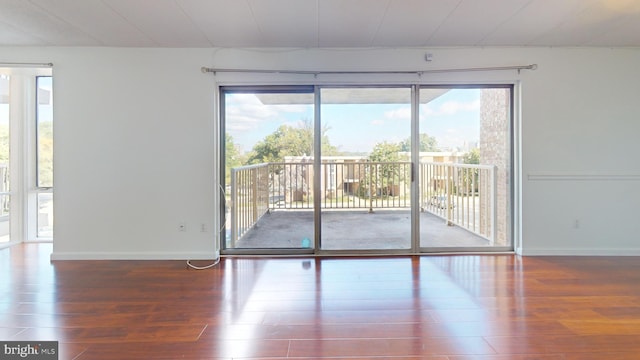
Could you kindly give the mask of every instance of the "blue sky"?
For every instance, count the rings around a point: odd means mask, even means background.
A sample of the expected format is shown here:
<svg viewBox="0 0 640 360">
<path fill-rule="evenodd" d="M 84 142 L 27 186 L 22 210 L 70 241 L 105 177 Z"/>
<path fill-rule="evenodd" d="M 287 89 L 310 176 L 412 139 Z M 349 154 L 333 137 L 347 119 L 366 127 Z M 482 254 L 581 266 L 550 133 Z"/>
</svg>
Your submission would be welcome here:
<svg viewBox="0 0 640 360">
<path fill-rule="evenodd" d="M 385 141 L 390 142 L 399 142 L 410 136 L 410 104 L 324 104 L 321 109 L 323 124 L 329 127 L 328 134 L 331 144 L 346 152 L 369 152 L 376 143 Z M 420 131 L 436 137 L 438 145 L 444 148 L 461 148 L 468 143 L 477 143 L 479 136 L 479 121 L 480 89 L 453 89 L 428 103 L 420 105 Z M 255 143 L 274 131 L 282 124 L 297 126 L 303 121 L 313 119 L 313 107 L 309 105 L 264 105 L 252 94 L 234 94 L 229 96 L 227 103 L 227 132 L 233 136 L 235 142 L 241 146 L 243 151 L 250 151 Z"/>
<path fill-rule="evenodd" d="M 399 142 L 410 136 L 410 104 L 326 104 L 322 106 L 322 123 L 329 127 L 328 134 L 331 144 L 346 152 L 369 152 L 376 143 L 385 141 L 390 142 Z M 436 137 L 439 146 L 445 148 L 462 148 L 467 143 L 477 143 L 479 136 L 479 89 L 452 89 L 429 103 L 420 105 L 420 131 Z M 313 120 L 313 106 L 304 104 L 292 105 L 263 105 L 254 94 L 233 94 L 228 96 L 227 107 L 227 132 L 231 134 L 244 151 L 250 151 L 254 144 L 259 141 L 282 125 L 299 126 L 301 122 Z M 52 106 L 40 105 L 39 112 L 41 121 L 52 120 Z M 0 104 L 0 123 L 8 123 L 9 104 Z M 51 78 L 42 78 L 40 85 L 44 88 L 51 89 Z"/>
</svg>

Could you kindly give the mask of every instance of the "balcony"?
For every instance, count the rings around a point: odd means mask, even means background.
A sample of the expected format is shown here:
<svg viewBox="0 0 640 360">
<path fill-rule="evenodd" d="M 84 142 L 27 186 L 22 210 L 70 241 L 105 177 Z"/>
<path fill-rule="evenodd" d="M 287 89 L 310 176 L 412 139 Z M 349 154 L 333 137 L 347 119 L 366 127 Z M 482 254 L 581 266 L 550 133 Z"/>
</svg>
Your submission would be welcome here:
<svg viewBox="0 0 640 360">
<path fill-rule="evenodd" d="M 319 177 L 314 176 L 314 165 L 312 160 L 251 165 L 232 169 L 230 191 L 227 198 L 229 204 L 226 222 L 227 235 L 226 248 L 307 248 L 312 246 L 314 214 L 314 181 L 320 181 L 319 203 L 322 222 L 322 248 L 328 250 L 361 249 L 410 249 L 411 229 L 411 180 L 416 177 L 420 215 L 420 247 L 476 247 L 493 246 L 496 242 L 496 167 L 492 165 L 476 165 L 430 162 L 421 162 L 415 167 L 409 162 L 374 162 L 358 159 L 338 158 L 324 161 L 319 166 Z"/>
</svg>

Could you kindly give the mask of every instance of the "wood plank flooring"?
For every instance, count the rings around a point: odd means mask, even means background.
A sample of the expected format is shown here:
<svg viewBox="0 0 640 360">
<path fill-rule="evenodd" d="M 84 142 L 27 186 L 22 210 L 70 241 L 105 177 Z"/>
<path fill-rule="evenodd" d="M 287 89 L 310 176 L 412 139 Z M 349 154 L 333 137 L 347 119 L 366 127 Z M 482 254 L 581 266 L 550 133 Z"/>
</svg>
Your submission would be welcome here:
<svg viewBox="0 0 640 360">
<path fill-rule="evenodd" d="M 92 360 L 113 359 L 430 359 L 434 360 L 499 359 L 519 360 L 540 359 L 639 359 L 640 350 L 640 260 L 636 257 L 519 257 L 510 255 L 335 258 L 224 258 L 216 268 L 199 271 L 187 268 L 183 261 L 68 261 L 50 263 L 51 244 L 26 244 L 0 250 L 0 340 L 59 340 L 62 359 Z"/>
</svg>

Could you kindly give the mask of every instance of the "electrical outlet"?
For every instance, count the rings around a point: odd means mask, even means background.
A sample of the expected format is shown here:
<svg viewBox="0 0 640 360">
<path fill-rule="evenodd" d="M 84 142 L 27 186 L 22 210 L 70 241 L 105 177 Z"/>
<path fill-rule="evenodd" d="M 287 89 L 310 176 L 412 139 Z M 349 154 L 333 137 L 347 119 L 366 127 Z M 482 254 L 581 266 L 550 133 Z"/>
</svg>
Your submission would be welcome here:
<svg viewBox="0 0 640 360">
<path fill-rule="evenodd" d="M 182 232 L 186 232 L 186 223 L 184 222 L 180 222 L 178 226 L 178 231 Z"/>
<path fill-rule="evenodd" d="M 205 223 L 201 223 L 200 231 L 204 233 L 205 232 L 207 232 L 207 228 Z"/>
</svg>

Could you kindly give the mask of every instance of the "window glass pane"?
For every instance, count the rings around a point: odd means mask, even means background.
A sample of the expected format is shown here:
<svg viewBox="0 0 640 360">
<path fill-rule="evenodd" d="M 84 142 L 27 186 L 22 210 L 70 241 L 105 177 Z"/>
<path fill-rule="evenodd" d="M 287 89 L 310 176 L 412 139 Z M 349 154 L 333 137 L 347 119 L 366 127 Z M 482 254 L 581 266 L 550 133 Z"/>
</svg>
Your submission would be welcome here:
<svg viewBox="0 0 640 360">
<path fill-rule="evenodd" d="M 411 248 L 411 167 L 410 159 L 411 143 L 411 88 L 354 87 L 350 88 L 322 88 L 321 93 L 321 106 L 322 144 L 320 193 L 321 199 L 321 249 L 326 250 L 383 250 Z"/>
<path fill-rule="evenodd" d="M 9 106 L 10 92 L 10 78 L 6 75 L 0 75 L 0 242 L 9 242 L 9 213 L 10 209 L 9 182 L 9 120 L 10 110 Z"/>
<path fill-rule="evenodd" d="M 52 77 L 48 76 L 37 77 L 37 117 L 36 121 L 37 125 L 37 187 L 53 187 L 53 104 Z"/>
<path fill-rule="evenodd" d="M 312 247 L 314 238 L 313 193 L 314 108 L 313 93 L 284 90 L 268 92 L 248 89 L 243 92 L 224 92 L 225 144 L 225 192 L 228 212 L 225 217 L 226 241 L 223 245 L 225 249 L 307 249 Z"/>
<path fill-rule="evenodd" d="M 420 116 L 419 121 L 420 133 L 419 174 L 420 208 L 420 245 L 422 249 L 436 248 L 481 249 L 492 248 L 511 249 L 511 167 L 511 87 L 493 86 L 464 88 L 425 87 L 420 89 Z"/>
<path fill-rule="evenodd" d="M 37 199 L 38 199 L 37 230 L 37 237 L 53 237 L 53 193 L 39 193 Z"/>
</svg>

